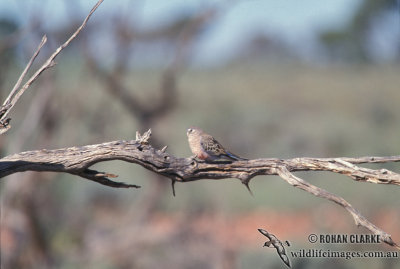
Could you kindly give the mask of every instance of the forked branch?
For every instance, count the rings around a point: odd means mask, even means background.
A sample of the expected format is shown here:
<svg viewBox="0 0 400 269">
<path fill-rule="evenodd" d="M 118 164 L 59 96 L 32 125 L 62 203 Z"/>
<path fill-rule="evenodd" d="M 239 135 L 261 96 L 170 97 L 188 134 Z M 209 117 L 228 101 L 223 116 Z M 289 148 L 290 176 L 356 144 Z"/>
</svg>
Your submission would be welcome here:
<svg viewBox="0 0 400 269">
<path fill-rule="evenodd" d="M 104 172 L 100 172 L 90 169 L 93 164 L 104 161 L 119 160 L 138 164 L 151 171 L 171 179 L 172 183 L 179 182 L 187 182 L 205 179 L 239 178 L 247 187 L 252 178 L 259 175 L 277 175 L 292 185 L 319 197 L 333 201 L 346 209 L 353 217 L 357 225 L 365 227 L 374 234 L 379 235 L 382 241 L 392 246 L 398 247 L 389 234 L 374 225 L 363 216 L 350 204 L 342 198 L 313 185 L 294 175 L 293 172 L 300 171 L 326 171 L 343 174 L 357 181 L 385 184 L 400 185 L 400 174 L 384 169 L 371 169 L 358 166 L 355 164 L 368 163 L 377 163 L 396 162 L 400 161 L 400 156 L 348 158 L 305 158 L 283 159 L 257 159 L 227 163 L 211 163 L 201 162 L 192 158 L 179 158 L 165 152 L 166 147 L 159 150 L 152 147 L 149 143 L 151 129 L 142 135 L 137 133 L 136 140 L 124 141 L 116 141 L 93 145 L 52 150 L 41 150 L 18 153 L 0 159 L 0 178 L 14 173 L 28 171 L 46 171 L 70 173 L 108 186 L 120 188 L 138 187 L 140 186 L 109 180 L 117 175 Z"/>
<path fill-rule="evenodd" d="M 353 217 L 357 225 L 365 227 L 374 234 L 379 235 L 382 241 L 392 246 L 399 248 L 390 235 L 374 225 L 363 216 L 350 204 L 342 198 L 313 185 L 293 174 L 297 171 L 326 171 L 343 174 L 357 181 L 385 184 L 400 185 L 400 174 L 386 169 L 371 169 L 358 166 L 357 164 L 396 162 L 400 161 L 400 156 L 348 158 L 304 158 L 282 159 L 258 159 L 226 163 L 211 163 L 201 162 L 192 158 L 178 158 L 165 152 L 167 147 L 157 150 L 149 144 L 151 129 L 142 136 L 137 132 L 136 140 L 126 141 L 116 141 L 80 147 L 74 147 L 51 150 L 44 149 L 13 154 L 0 159 L 0 178 L 19 172 L 30 171 L 46 171 L 70 173 L 114 188 L 140 188 L 136 185 L 117 182 L 110 179 L 118 176 L 110 173 L 100 172 L 89 168 L 96 163 L 113 160 L 119 160 L 138 164 L 151 171 L 171 179 L 173 184 L 177 182 L 186 182 L 205 179 L 239 178 L 247 188 L 251 179 L 258 175 L 277 175 L 292 185 L 316 196 L 330 200 L 345 208 Z M 55 65 L 54 60 L 63 49 L 82 31 L 90 17 L 103 0 L 99 0 L 79 27 L 64 44 L 58 48 L 21 88 L 22 82 L 30 67 L 46 41 L 45 35 L 5 102 L 0 108 L 0 135 L 10 128 L 10 120 L 7 116 L 20 97 L 40 75 L 43 71 Z"/>
<path fill-rule="evenodd" d="M 294 186 L 310 193 L 316 196 L 327 199 L 336 203 L 345 208 L 352 216 L 357 226 L 361 226 L 366 228 L 376 235 L 379 235 L 380 240 L 392 246 L 399 247 L 392 239 L 390 235 L 379 228 L 369 221 L 357 211 L 354 207 L 341 197 L 335 195 L 323 189 L 311 184 L 304 180 L 294 175 L 290 172 L 283 166 L 278 169 L 278 175 L 283 179 L 293 186 Z"/>
<path fill-rule="evenodd" d="M 7 116 L 13 107 L 17 102 L 22 95 L 38 78 L 45 70 L 50 68 L 55 65 L 55 58 L 59 55 L 61 51 L 69 45 L 77 36 L 82 30 L 86 26 L 87 22 L 91 16 L 97 8 L 104 0 L 99 0 L 89 13 L 80 26 L 70 37 L 67 41 L 66 41 L 59 47 L 55 51 L 45 62 L 27 81 L 22 87 L 20 87 L 23 80 L 40 51 L 46 42 L 48 37 L 43 36 L 42 40 L 25 68 L 21 74 L 18 80 L 5 101 L 0 107 L 0 134 L 4 133 L 10 129 L 10 120 Z"/>
</svg>

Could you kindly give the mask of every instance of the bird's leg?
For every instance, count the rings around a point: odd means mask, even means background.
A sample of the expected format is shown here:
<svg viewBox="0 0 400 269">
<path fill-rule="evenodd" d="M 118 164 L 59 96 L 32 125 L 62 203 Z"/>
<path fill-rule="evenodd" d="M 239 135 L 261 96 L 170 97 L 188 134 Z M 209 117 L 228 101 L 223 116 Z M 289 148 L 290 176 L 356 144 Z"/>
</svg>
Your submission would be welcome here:
<svg viewBox="0 0 400 269">
<path fill-rule="evenodd" d="M 197 155 L 193 154 L 195 155 L 190 156 L 189 158 L 193 160 L 193 161 L 197 161 Z"/>
</svg>

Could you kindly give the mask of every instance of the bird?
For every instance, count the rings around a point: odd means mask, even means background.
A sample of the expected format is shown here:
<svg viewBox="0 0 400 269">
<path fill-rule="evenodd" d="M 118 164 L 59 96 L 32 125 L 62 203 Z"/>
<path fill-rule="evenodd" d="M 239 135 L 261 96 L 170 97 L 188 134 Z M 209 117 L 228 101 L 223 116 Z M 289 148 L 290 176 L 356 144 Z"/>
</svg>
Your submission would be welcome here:
<svg viewBox="0 0 400 269">
<path fill-rule="evenodd" d="M 282 261 L 290 268 L 291 268 L 291 263 L 283 243 L 274 235 L 263 229 L 258 229 L 258 231 L 269 239 L 269 241 L 265 242 L 263 246 L 264 247 L 274 247 Z M 290 246 L 290 245 L 289 241 L 285 241 L 286 246 Z"/>
<path fill-rule="evenodd" d="M 198 127 L 192 127 L 187 129 L 187 133 L 189 145 L 191 150 L 194 155 L 192 158 L 197 158 L 206 162 L 227 161 L 231 162 L 234 161 L 244 161 L 249 159 L 242 158 L 228 151 L 212 136 L 206 133 Z M 249 186 L 249 179 L 241 179 L 242 182 L 246 187 L 251 195 L 253 194 Z"/>
<path fill-rule="evenodd" d="M 195 127 L 190 127 L 187 131 L 188 140 L 190 148 L 195 157 L 201 160 L 208 162 L 212 162 L 221 160 L 230 161 L 235 161 L 248 160 L 238 156 L 228 151 L 212 136 L 206 133 L 199 128 Z"/>
</svg>

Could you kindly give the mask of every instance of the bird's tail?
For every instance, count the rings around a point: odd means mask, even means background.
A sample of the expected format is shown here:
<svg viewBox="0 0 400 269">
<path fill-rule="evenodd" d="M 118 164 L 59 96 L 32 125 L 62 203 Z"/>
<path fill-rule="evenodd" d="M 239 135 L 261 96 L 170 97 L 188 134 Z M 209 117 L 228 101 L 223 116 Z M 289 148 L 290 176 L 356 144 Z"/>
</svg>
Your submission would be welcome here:
<svg viewBox="0 0 400 269">
<path fill-rule="evenodd" d="M 227 157 L 228 157 L 233 160 L 237 161 L 248 160 L 248 159 L 240 157 L 228 151 L 226 151 L 226 153 Z"/>
</svg>

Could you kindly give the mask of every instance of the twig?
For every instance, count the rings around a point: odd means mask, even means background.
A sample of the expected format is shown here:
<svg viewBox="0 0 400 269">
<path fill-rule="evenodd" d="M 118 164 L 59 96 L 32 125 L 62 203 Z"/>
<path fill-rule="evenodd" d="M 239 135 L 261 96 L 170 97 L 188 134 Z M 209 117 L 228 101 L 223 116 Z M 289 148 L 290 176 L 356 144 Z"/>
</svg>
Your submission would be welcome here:
<svg viewBox="0 0 400 269">
<path fill-rule="evenodd" d="M 46 110 L 49 106 L 49 101 L 53 93 L 53 88 L 50 82 L 51 78 L 47 78 L 35 94 L 26 110 L 27 111 L 26 115 L 21 123 L 20 122 L 19 129 L 21 131 L 17 131 L 8 145 L 8 152 L 20 152 L 29 138 L 37 127 L 40 126 L 40 122 L 44 121 L 45 122 L 49 120 L 49 118 L 53 117 L 55 113 L 46 113 Z M 43 136 L 40 140 L 46 140 L 48 143 L 48 132 L 51 131 L 44 127 L 43 133 L 42 131 Z M 37 140 L 34 145 L 40 147 Z"/>
<path fill-rule="evenodd" d="M 9 123 L 11 119 L 6 117 L 21 96 L 27 88 L 23 89 L 21 89 L 17 92 L 21 84 L 23 79 L 27 73 L 32 64 L 38 55 L 40 51 L 43 46 L 47 41 L 47 39 L 46 35 L 44 35 L 38 47 L 34 53 L 30 60 L 18 79 L 11 92 L 3 104 L 0 108 L 0 134 L 4 133 L 10 129 L 10 127 Z"/>
<path fill-rule="evenodd" d="M 48 171 L 69 173 L 112 187 L 133 187 L 138 188 L 139 186 L 112 181 L 108 177 L 116 177 L 116 175 L 89 169 L 93 164 L 104 161 L 119 160 L 138 164 L 151 171 L 171 179 L 173 184 L 177 182 L 187 182 L 205 179 L 239 178 L 243 184 L 247 185 L 252 178 L 258 175 L 278 175 L 290 184 L 312 194 L 335 202 L 350 212 L 357 225 L 362 226 L 379 236 L 386 243 L 392 246 L 399 247 L 388 234 L 371 223 L 355 209 L 344 199 L 315 186 L 298 177 L 294 176 L 291 172 L 300 171 L 327 171 L 342 174 L 358 181 L 385 184 L 400 185 L 400 174 L 384 169 L 377 170 L 360 167 L 354 164 L 381 162 L 400 162 L 400 156 L 347 158 L 305 158 L 283 159 L 258 159 L 225 163 L 211 163 L 201 162 L 191 158 L 178 158 L 165 152 L 165 149 L 157 150 L 149 144 L 151 129 L 142 135 L 137 132 L 137 139 L 129 141 L 116 141 L 94 145 L 66 148 L 54 150 L 41 150 L 24 152 L 8 156 L 0 159 L 0 178 L 14 173 L 28 171 Z"/>
<path fill-rule="evenodd" d="M 34 61 L 38 55 L 41 49 L 47 41 L 47 39 L 46 35 L 44 35 L 38 47 L 31 58 L 27 65 L 20 76 L 18 80 L 14 86 L 11 92 L 5 101 L 3 105 L 10 103 L 11 105 L 10 109 L 13 107 L 23 93 L 24 91 L 25 90 L 21 89 L 20 90 L 16 96 L 16 93 L 19 88 L 21 84 L 23 79 Z M 1 117 L 6 117 L 9 111 L 8 109 L 8 111 Z"/>
<path fill-rule="evenodd" d="M 354 207 L 341 197 L 335 195 L 323 189 L 311 184 L 289 172 L 286 167 L 281 167 L 277 170 L 279 176 L 293 186 L 299 188 L 312 194 L 316 196 L 330 200 L 338 204 L 346 209 L 352 216 L 357 226 L 361 226 L 366 228 L 376 235 L 379 235 L 379 238 L 384 242 L 392 246 L 399 247 L 392 239 L 391 236 L 370 222 L 355 209 Z"/>
<path fill-rule="evenodd" d="M 68 40 L 59 47 L 56 50 L 36 72 L 29 79 L 21 88 L 19 88 L 21 84 L 23 79 L 26 74 L 45 43 L 47 39 L 46 36 L 43 37 L 41 42 L 19 78 L 13 89 L 2 106 L 0 108 L 0 134 L 6 132 L 10 128 L 9 123 L 10 119 L 6 118 L 8 114 L 12 108 L 16 103 L 21 96 L 41 74 L 45 70 L 54 66 L 55 64 L 54 60 L 60 53 L 64 48 L 68 46 L 71 42 L 82 30 L 86 26 L 87 22 L 91 16 L 97 8 L 104 0 L 99 0 L 96 4 L 91 10 L 81 25 L 71 36 Z"/>
</svg>

